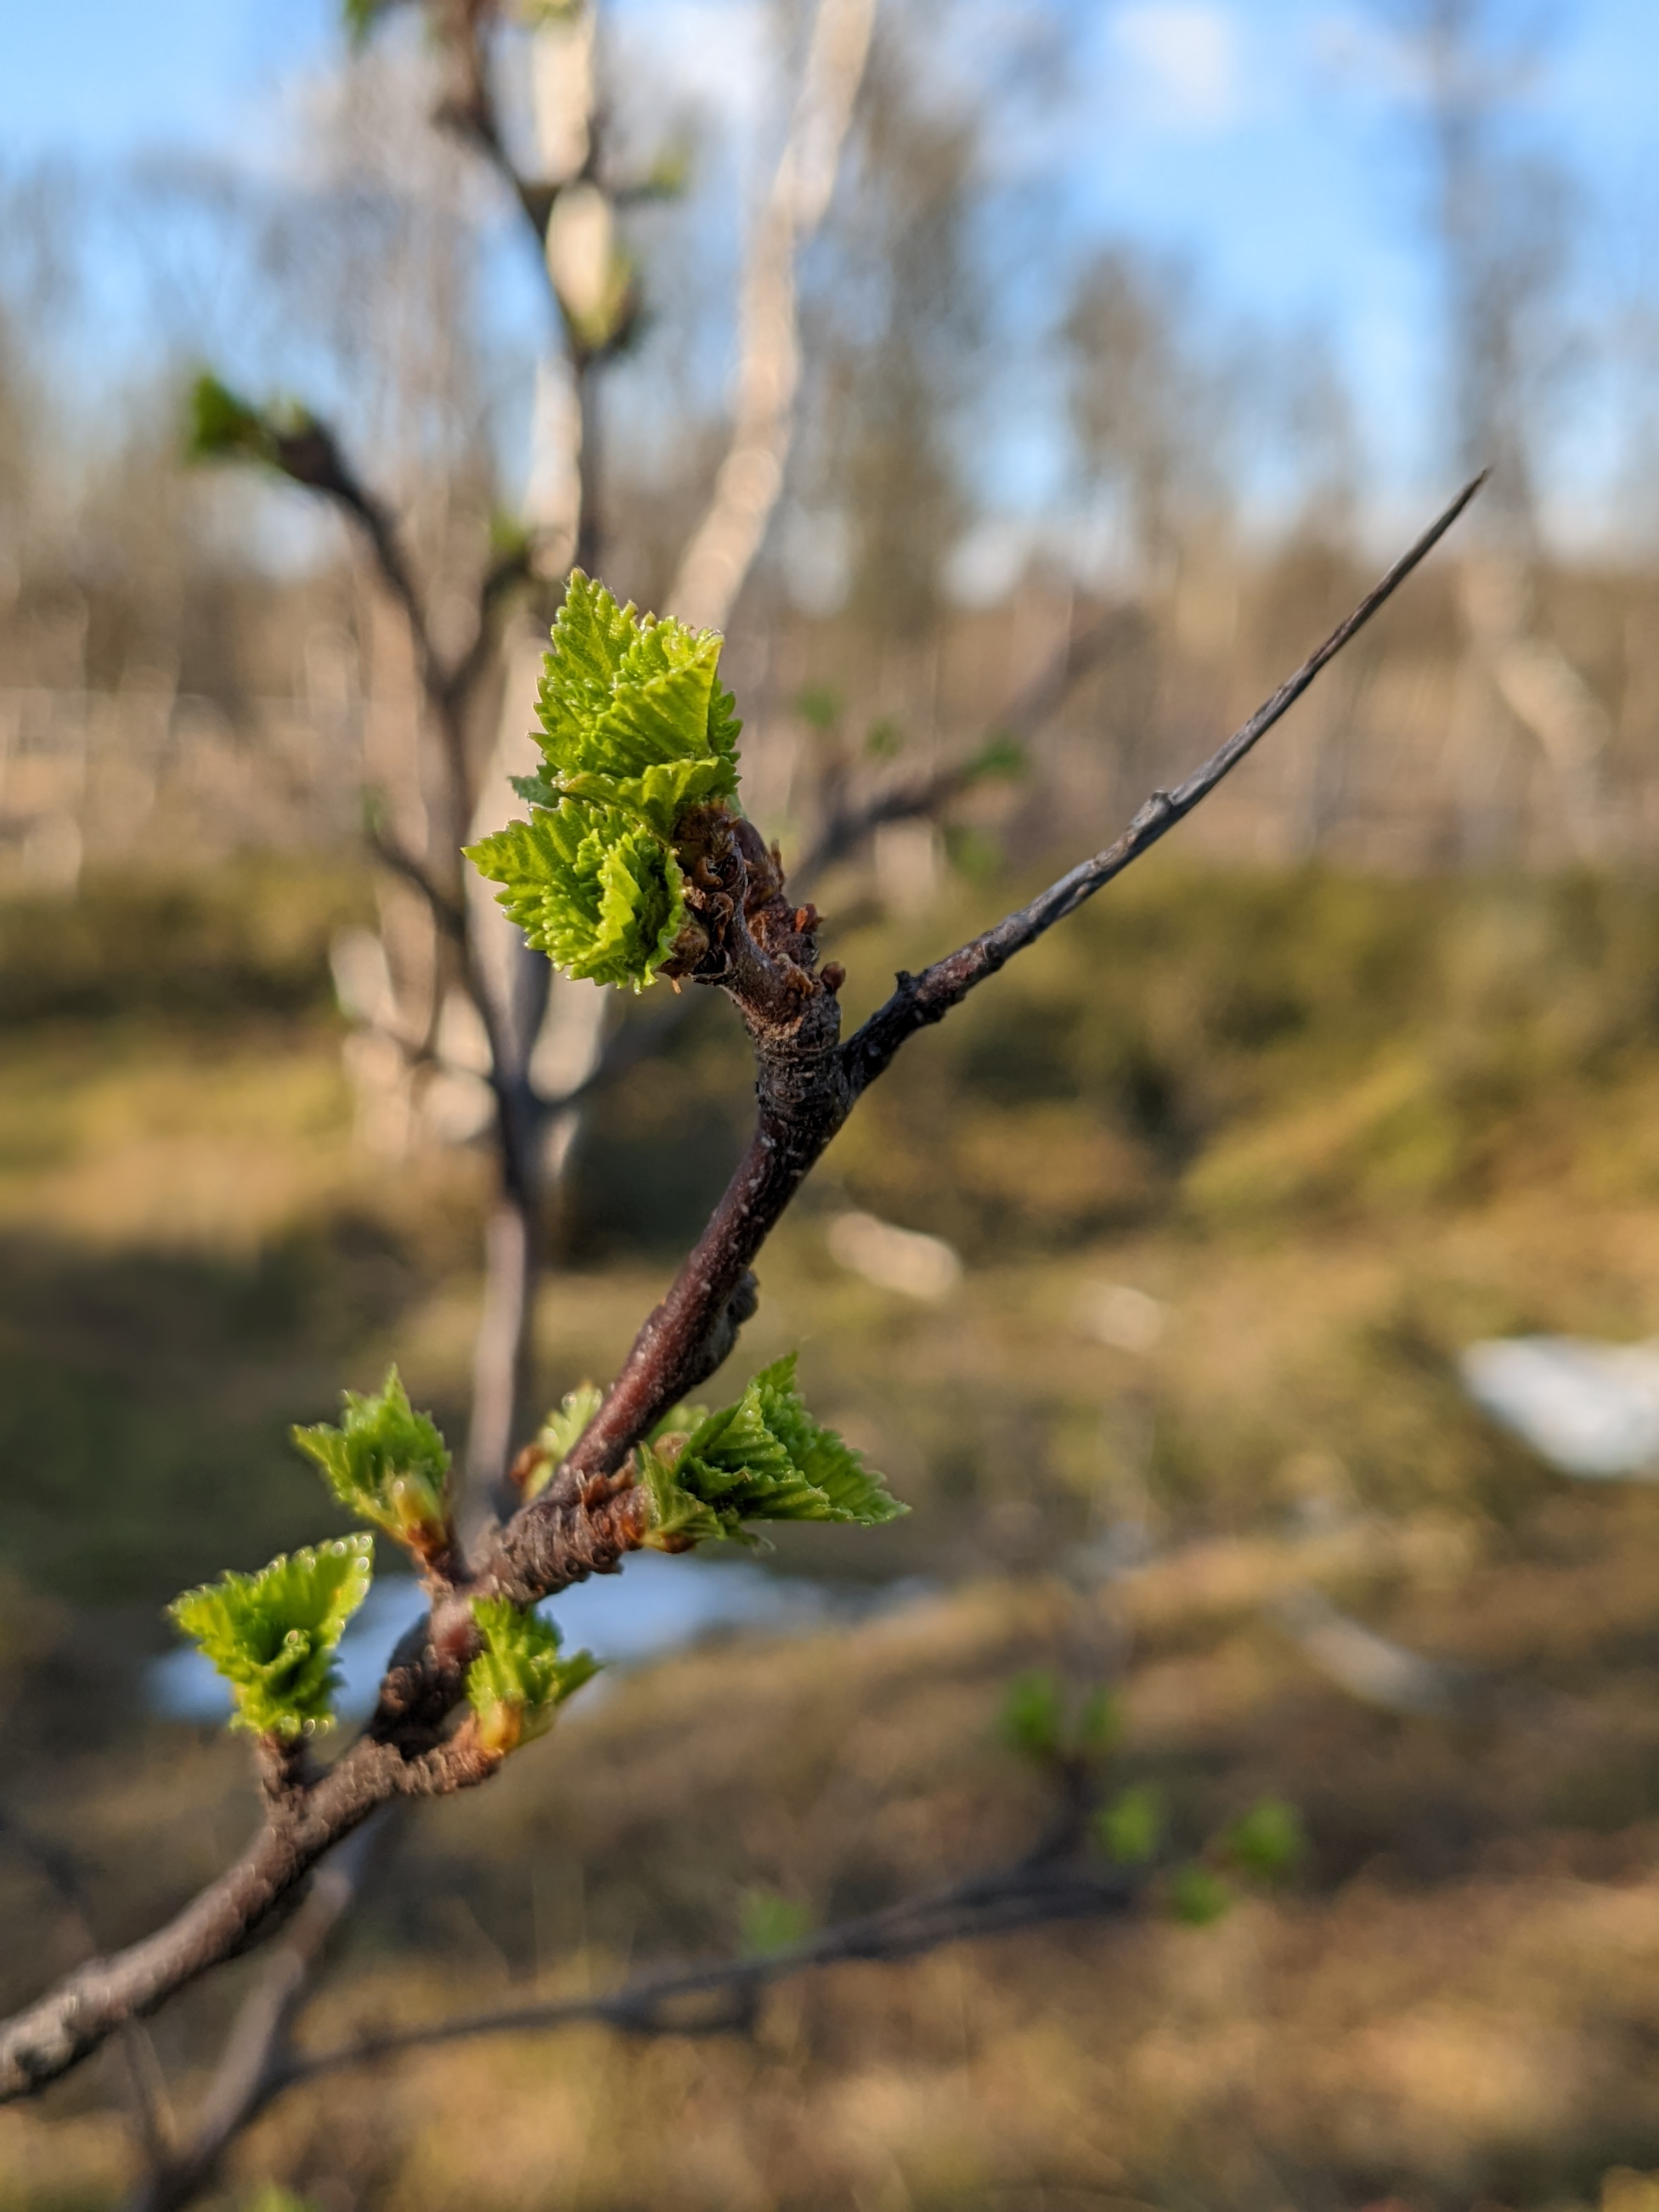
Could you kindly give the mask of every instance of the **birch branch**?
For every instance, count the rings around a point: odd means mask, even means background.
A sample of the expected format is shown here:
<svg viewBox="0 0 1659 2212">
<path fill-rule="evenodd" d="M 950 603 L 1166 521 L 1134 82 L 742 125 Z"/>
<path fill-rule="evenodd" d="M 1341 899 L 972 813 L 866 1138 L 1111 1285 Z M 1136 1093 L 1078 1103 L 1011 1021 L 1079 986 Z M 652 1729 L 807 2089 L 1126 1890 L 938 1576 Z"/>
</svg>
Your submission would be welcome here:
<svg viewBox="0 0 1659 2212">
<path fill-rule="evenodd" d="M 649 1500 L 624 1465 L 635 1443 L 673 1402 L 715 1370 L 755 1306 L 751 1261 L 854 1105 L 908 1040 L 1121 872 L 1214 789 L 1437 543 L 1480 487 L 1469 484 L 1338 629 L 1218 751 L 1173 793 L 1156 793 L 1121 838 L 1023 908 L 916 977 L 902 976 L 894 994 L 848 1042 L 839 1042 L 838 967 L 817 968 L 815 909 L 795 907 L 757 832 L 738 817 L 725 861 L 736 895 L 706 975 L 732 996 L 748 1026 L 757 1060 L 757 1124 L 749 1150 L 672 1287 L 645 1323 L 600 1409 L 544 1491 L 517 1512 L 475 1567 L 434 1601 L 429 1620 L 398 1647 L 366 1733 L 320 1776 L 284 1768 L 268 1785 L 266 1823 L 240 1861 L 155 1934 L 114 1956 L 89 1961 L 0 2029 L 0 2101 L 26 2094 L 67 2072 L 129 2021 L 152 2012 L 186 1984 L 270 1931 L 319 1861 L 380 1807 L 395 1797 L 447 1793 L 487 1779 L 497 1763 L 468 1722 L 447 1734 L 477 1642 L 471 1598 L 497 1594 L 532 1604 L 592 1573 L 612 1571 L 648 1533 Z"/>
</svg>

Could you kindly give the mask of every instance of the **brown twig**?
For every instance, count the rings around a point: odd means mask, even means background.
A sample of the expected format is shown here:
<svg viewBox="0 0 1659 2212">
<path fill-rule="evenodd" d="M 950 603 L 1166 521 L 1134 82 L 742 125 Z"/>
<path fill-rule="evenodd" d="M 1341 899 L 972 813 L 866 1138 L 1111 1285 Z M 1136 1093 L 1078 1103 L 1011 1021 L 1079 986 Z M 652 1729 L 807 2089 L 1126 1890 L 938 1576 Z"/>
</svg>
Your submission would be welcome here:
<svg viewBox="0 0 1659 2212">
<path fill-rule="evenodd" d="M 446 1736 L 477 1642 L 468 1598 L 494 1590 L 533 1603 L 590 1573 L 610 1571 L 647 1534 L 647 1498 L 622 1469 L 632 1446 L 659 1415 L 725 1358 L 755 1300 L 750 1262 L 859 1097 L 913 1036 L 1121 872 L 1213 789 L 1443 535 L 1479 487 L 1468 487 L 1341 626 L 1218 752 L 1173 793 L 1156 793 L 1121 839 L 1018 913 L 899 988 L 849 1041 L 838 1042 L 837 972 L 815 973 L 816 912 L 791 905 L 778 866 L 748 823 L 716 819 L 690 881 L 711 935 L 700 978 L 718 982 L 734 998 L 750 1030 L 758 1069 L 757 1131 L 743 1161 L 675 1285 L 646 1323 L 599 1411 L 550 1484 L 501 1531 L 469 1583 L 436 1600 L 425 1630 L 395 1654 L 367 1733 L 328 1771 L 279 1795 L 245 1857 L 161 1930 L 126 1951 L 80 1968 L 0 2031 L 0 2101 L 62 2075 L 112 2032 L 266 1932 L 321 1856 L 390 1799 L 469 1787 L 494 1769 L 468 1723 Z"/>
<path fill-rule="evenodd" d="M 1130 1910 L 1145 1886 L 1143 1878 L 1026 1858 L 1011 1866 L 974 1875 L 942 1890 L 830 1927 L 778 1952 L 646 1975 L 606 1995 L 507 2008 L 386 2033 L 295 2056 L 273 2077 L 269 2096 L 325 2075 L 367 2064 L 409 2051 L 497 2034 L 599 2024 L 639 2036 L 693 2036 L 741 2030 L 750 2025 L 759 1991 L 805 1972 L 850 1962 L 894 1963 L 954 1942 L 979 1940 L 1056 1922 L 1113 1917 Z"/>
<path fill-rule="evenodd" d="M 343 1923 L 374 1869 L 381 1864 L 392 1832 L 389 1812 L 383 1811 L 356 1834 L 313 1880 L 306 1899 L 235 2017 L 212 2081 L 186 2136 L 149 2154 L 149 2171 L 126 2200 L 125 2212 L 178 2212 L 213 2180 L 229 2147 L 283 2085 L 294 2062 L 289 2043 L 290 2030 L 337 1941 Z"/>
<path fill-rule="evenodd" d="M 878 830 L 889 823 L 937 815 L 979 778 L 976 757 L 971 756 L 877 793 L 855 804 L 847 804 L 844 791 L 837 790 L 817 831 L 791 866 L 791 881 L 799 889 L 812 884 L 823 871 L 848 856 Z M 1059 647 L 989 726 L 988 732 L 1018 735 L 1034 732 L 1056 714 L 1077 684 L 1111 651 L 1125 629 L 1125 611 L 1115 607 L 1078 635 L 1069 632 Z"/>
</svg>

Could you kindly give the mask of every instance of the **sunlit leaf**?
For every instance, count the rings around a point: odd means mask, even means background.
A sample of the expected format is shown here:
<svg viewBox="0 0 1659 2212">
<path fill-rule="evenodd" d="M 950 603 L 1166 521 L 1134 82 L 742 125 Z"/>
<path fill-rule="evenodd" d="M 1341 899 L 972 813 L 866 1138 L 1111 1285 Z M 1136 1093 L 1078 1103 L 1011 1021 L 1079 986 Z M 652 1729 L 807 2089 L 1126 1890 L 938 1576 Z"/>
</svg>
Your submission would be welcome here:
<svg viewBox="0 0 1659 2212">
<path fill-rule="evenodd" d="M 449 1522 L 448 1475 L 452 1459 L 442 1437 L 428 1416 L 413 1409 L 394 1365 L 379 1395 L 343 1394 L 344 1418 L 338 1427 L 325 1424 L 293 1429 L 292 1439 L 319 1468 L 335 1497 L 360 1518 L 420 1550 L 444 1540 Z"/>
<path fill-rule="evenodd" d="M 502 1755 L 550 1727 L 558 1705 L 598 1672 L 598 1663 L 586 1650 L 562 1660 L 560 1635 L 553 1623 L 504 1599 L 472 1600 L 472 1613 L 485 1650 L 470 1665 L 466 1678 L 467 1695 L 477 1718 L 480 1739 L 489 1751 Z"/>
<path fill-rule="evenodd" d="M 232 1725 L 289 1740 L 331 1726 L 338 1675 L 332 1659 L 343 1629 L 368 1591 L 372 1575 L 373 1538 L 362 1534 L 280 1557 L 253 1576 L 228 1572 L 216 1583 L 185 1593 L 168 1607 L 169 1616 L 229 1683 L 236 1704 Z"/>
</svg>

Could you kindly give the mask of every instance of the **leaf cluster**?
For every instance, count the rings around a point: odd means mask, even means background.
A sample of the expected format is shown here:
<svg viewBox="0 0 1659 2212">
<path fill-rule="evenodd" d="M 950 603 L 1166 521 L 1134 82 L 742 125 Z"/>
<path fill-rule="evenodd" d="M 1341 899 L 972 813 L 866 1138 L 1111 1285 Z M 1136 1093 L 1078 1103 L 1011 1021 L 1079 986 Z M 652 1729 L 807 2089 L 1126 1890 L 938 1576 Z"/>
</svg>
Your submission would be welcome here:
<svg viewBox="0 0 1659 2212">
<path fill-rule="evenodd" d="M 480 1739 L 487 1750 L 501 1756 L 550 1727 L 558 1705 L 598 1672 L 598 1662 L 585 1650 L 562 1660 L 560 1634 L 553 1623 L 504 1599 L 473 1599 L 471 1612 L 485 1650 L 471 1663 L 466 1678 L 467 1695 L 476 1717 Z"/>
<path fill-rule="evenodd" d="M 514 785 L 532 811 L 466 850 L 481 873 L 499 885 L 498 900 L 531 941 L 570 975 L 643 988 L 669 960 L 686 920 L 684 879 L 675 842 L 693 808 L 736 800 L 738 721 L 731 696 L 716 682 L 721 638 L 620 605 L 603 586 L 574 570 L 554 628 L 538 701 L 542 767 Z"/>
<path fill-rule="evenodd" d="M 295 1444 L 317 1464 L 335 1498 L 358 1517 L 425 1555 L 443 1547 L 449 1536 L 449 1453 L 443 1437 L 428 1416 L 413 1409 L 395 1364 L 379 1395 L 343 1392 L 343 1419 L 339 1427 L 326 1424 L 295 1427 L 290 1432 Z"/>
<path fill-rule="evenodd" d="M 753 1541 L 743 1524 L 751 1521 L 811 1521 L 882 1525 L 908 1511 L 838 1433 L 813 1419 L 794 1385 L 795 1355 L 791 1353 L 757 1374 L 736 1404 L 713 1413 L 686 1407 L 666 1419 L 684 1427 L 664 1427 L 640 1452 L 641 1470 L 652 1498 L 652 1528 L 645 1541 L 659 1549 L 679 1549 L 706 1538 Z"/>
<path fill-rule="evenodd" d="M 372 1537 L 361 1534 L 282 1556 L 252 1576 L 229 1571 L 216 1583 L 185 1593 L 168 1607 L 170 1618 L 198 1647 L 231 1687 L 236 1705 L 232 1726 L 290 1741 L 331 1726 L 338 1675 L 332 1660 L 343 1631 L 367 1593 L 372 1576 Z"/>
</svg>

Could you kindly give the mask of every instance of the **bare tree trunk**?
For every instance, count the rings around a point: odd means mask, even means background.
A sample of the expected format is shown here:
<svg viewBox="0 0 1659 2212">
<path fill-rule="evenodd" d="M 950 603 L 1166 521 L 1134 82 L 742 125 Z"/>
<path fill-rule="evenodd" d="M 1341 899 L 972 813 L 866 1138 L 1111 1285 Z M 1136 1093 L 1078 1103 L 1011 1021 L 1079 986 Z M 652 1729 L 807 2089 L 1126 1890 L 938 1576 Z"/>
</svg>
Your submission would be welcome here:
<svg viewBox="0 0 1659 2212">
<path fill-rule="evenodd" d="M 870 47 L 876 0 L 821 0 L 793 118 L 750 252 L 741 295 L 737 399 L 732 437 L 708 512 L 684 554 L 668 602 L 671 611 L 695 627 L 720 627 L 726 620 L 757 554 L 782 488 L 800 373 L 795 270 L 797 255 L 828 210 Z"/>
</svg>

